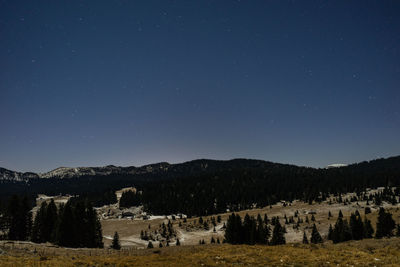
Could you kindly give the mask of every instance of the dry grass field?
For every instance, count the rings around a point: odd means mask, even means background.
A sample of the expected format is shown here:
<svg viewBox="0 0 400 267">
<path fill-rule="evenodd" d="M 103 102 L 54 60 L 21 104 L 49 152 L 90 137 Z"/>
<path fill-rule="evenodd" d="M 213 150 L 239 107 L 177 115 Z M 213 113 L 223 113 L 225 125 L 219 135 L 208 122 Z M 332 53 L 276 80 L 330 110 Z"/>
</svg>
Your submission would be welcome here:
<svg viewBox="0 0 400 267">
<path fill-rule="evenodd" d="M 151 220 L 133 219 L 109 219 L 101 221 L 103 230 L 105 249 L 77 249 L 57 247 L 51 244 L 36 244 L 29 242 L 22 242 L 0 241 L 0 266 L 400 266 L 400 238 L 382 239 L 383 240 L 371 239 L 334 244 L 326 240 L 329 224 L 334 225 L 340 209 L 347 219 L 352 212 L 359 211 L 364 218 L 365 202 L 352 203 L 347 205 L 336 203 L 330 204 L 326 202 L 311 205 L 296 200 L 290 205 L 285 206 L 279 203 L 270 207 L 240 211 L 242 219 L 247 212 L 252 216 L 268 214 L 269 218 L 273 216 L 279 216 L 284 225 L 284 215 L 291 217 L 297 211 L 300 217 L 305 221 L 306 215 L 310 219 L 310 223 L 302 222 L 298 230 L 293 228 L 291 224 L 287 224 L 286 245 L 280 246 L 257 246 L 218 244 L 209 244 L 211 237 L 219 237 L 222 241 L 224 232 L 221 227 L 231 213 L 220 214 L 222 221 L 218 224 L 216 234 L 211 227 L 207 230 L 203 230 L 198 222 L 200 218 L 189 218 L 186 222 L 178 218 L 172 222 L 182 245 L 178 247 L 171 243 L 170 247 L 158 248 L 158 241 L 153 242 L 155 249 L 145 249 L 148 242 L 140 239 L 140 231 L 150 228 L 152 232 L 163 222 L 169 222 L 165 217 L 159 217 Z M 325 242 L 319 245 L 300 245 L 304 231 L 310 236 L 312 223 L 311 212 L 315 217 L 315 223 Z M 116 251 L 108 248 L 115 230 L 119 232 L 122 250 Z M 384 207 L 391 212 L 396 223 L 400 223 L 400 205 L 391 205 L 384 202 Z M 378 207 L 371 205 L 372 213 L 366 215 L 375 229 Z M 204 239 L 207 245 L 197 245 L 200 239 Z M 210 220 L 210 217 L 203 217 L 203 220 Z M 333 217 L 328 217 L 329 210 Z"/>
<path fill-rule="evenodd" d="M 230 245 L 226 244 L 220 245 L 186 246 L 136 250 L 130 249 L 117 252 L 108 250 L 77 250 L 61 248 L 57 251 L 37 249 L 37 254 L 16 246 L 12 249 L 4 249 L 5 255 L 0 256 L 0 266 L 400 266 L 400 238 L 378 240 L 372 239 L 357 241 L 351 241 L 339 244 L 326 243 L 319 245 L 311 245 L 289 244 L 281 246 L 264 246 Z"/>
<path fill-rule="evenodd" d="M 329 204 L 326 202 L 311 205 L 300 201 L 294 201 L 291 205 L 285 206 L 280 203 L 272 206 L 256 209 L 246 210 L 238 212 L 243 219 L 246 213 L 252 216 L 267 214 L 269 218 L 275 216 L 279 216 L 281 223 L 285 223 L 283 219 L 286 214 L 287 217 L 294 216 L 295 211 L 299 211 L 299 217 L 305 221 L 307 215 L 309 219 L 309 223 L 303 222 L 298 229 L 293 229 L 292 224 L 286 225 L 287 233 L 285 236 L 287 243 L 292 243 L 301 242 L 303 237 L 303 230 L 310 236 L 312 224 L 310 212 L 314 212 L 316 226 L 324 239 L 327 236 L 330 223 L 334 226 L 340 209 L 346 219 L 352 212 L 359 211 L 364 219 L 364 208 L 367 206 L 365 201 L 345 205 L 337 203 Z M 114 232 L 118 231 L 122 246 L 127 248 L 131 247 L 144 248 L 147 246 L 147 241 L 140 240 L 140 230 L 148 230 L 149 224 L 151 230 L 156 229 L 163 222 L 167 223 L 169 219 L 140 220 L 120 219 L 101 220 L 105 246 L 109 246 Z M 177 232 L 182 245 L 197 245 L 200 239 L 204 239 L 208 243 L 212 237 L 222 240 L 224 233 L 221 229 L 223 222 L 227 221 L 228 217 L 231 213 L 220 214 L 222 221 L 216 226 L 218 232 L 214 233 L 211 225 L 209 231 L 199 229 L 195 230 L 187 231 L 187 226 L 198 225 L 199 217 L 188 219 L 184 224 L 182 219 L 177 219 L 172 222 Z M 393 214 L 393 219 L 400 224 L 400 203 L 394 206 L 386 203 L 383 206 Z M 369 205 L 373 213 L 367 215 L 366 217 L 371 220 L 373 227 L 375 227 L 377 215 L 379 207 L 373 205 Z M 210 216 L 203 216 L 203 220 L 210 219 Z M 328 216 L 329 210 L 333 217 L 329 218 Z M 181 221 L 182 227 L 178 226 Z M 294 218 L 296 222 L 298 218 Z"/>
</svg>

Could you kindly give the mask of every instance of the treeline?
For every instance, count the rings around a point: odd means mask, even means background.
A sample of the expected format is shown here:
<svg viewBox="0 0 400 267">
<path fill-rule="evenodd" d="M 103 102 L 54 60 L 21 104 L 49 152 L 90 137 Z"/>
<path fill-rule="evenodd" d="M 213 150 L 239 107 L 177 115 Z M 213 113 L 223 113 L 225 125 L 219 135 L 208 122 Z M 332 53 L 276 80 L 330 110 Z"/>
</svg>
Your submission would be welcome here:
<svg viewBox="0 0 400 267">
<path fill-rule="evenodd" d="M 246 214 L 243 220 L 243 222 L 239 214 L 232 213 L 229 217 L 226 224 L 225 235 L 225 242 L 232 244 L 247 244 L 251 245 L 258 244 L 284 244 L 285 240 L 284 235 L 286 231 L 280 224 L 278 219 L 275 225 L 271 242 L 268 241 L 271 235 L 271 231 L 269 225 L 268 226 L 269 221 L 267 216 L 265 215 L 263 220 L 260 214 L 255 218 Z"/>
<path fill-rule="evenodd" d="M 286 227 L 281 225 L 279 217 L 272 217 L 270 221 L 265 213 L 263 220 L 259 213 L 256 218 L 247 214 L 242 221 L 239 214 L 232 213 L 229 217 L 227 221 L 225 233 L 225 242 L 232 244 L 246 244 L 250 245 L 259 244 L 278 245 L 286 243 L 285 237 Z M 391 237 L 395 235 L 400 237 L 400 223 L 396 224 L 392 217 L 392 214 L 383 208 L 380 208 L 376 225 L 376 234 L 370 220 L 365 217 L 363 221 L 359 212 L 351 213 L 349 223 L 343 216 L 342 212 L 340 211 L 336 222 L 334 226 L 330 225 L 327 239 L 337 243 L 353 240 L 358 240 L 375 237 L 376 238 Z M 323 243 L 323 239 L 314 223 L 312 227 L 311 235 L 309 240 L 304 230 L 303 237 L 303 244 L 313 243 L 316 244 Z M 285 224 L 289 223 L 285 215 Z M 298 229 L 299 223 L 292 229 Z M 272 233 L 269 224 L 273 227 Z M 312 216 L 312 221 L 315 221 L 314 216 Z M 330 211 L 328 216 L 331 217 Z"/>
<path fill-rule="evenodd" d="M 103 247 L 101 225 L 96 213 L 89 201 L 84 201 L 71 198 L 65 205 L 56 206 L 53 199 L 48 203 L 44 201 L 39 208 L 33 221 L 30 207 L 27 204 L 27 197 L 21 199 L 17 196 L 14 196 L 10 199 L 7 211 L 2 217 L 2 238 L 12 240 L 29 240 L 36 243 L 50 242 L 61 246 L 70 247 L 87 247 L 92 248 Z"/>
<path fill-rule="evenodd" d="M 3 239 L 20 240 L 24 241 L 30 239 L 30 237 L 32 226 L 32 221 L 31 204 L 27 195 L 21 198 L 16 195 L 13 195 L 8 202 L 6 209 L 4 209 L 0 215 L 0 222 L 1 238 Z"/>
<path fill-rule="evenodd" d="M 239 214 L 232 213 L 227 220 L 224 243 L 225 242 L 232 244 L 245 244 L 252 245 L 256 244 L 275 245 L 281 245 L 286 243 L 285 235 L 287 232 L 286 227 L 281 225 L 280 220 L 278 216 L 270 218 L 265 214 L 263 219 L 259 213 L 256 218 L 247 214 L 246 214 L 243 220 L 241 218 Z M 313 224 L 312 232 L 310 238 L 310 242 L 315 244 L 324 242 L 315 224 Z M 303 243 L 308 244 L 309 241 L 305 232 L 304 231 L 303 239 Z M 285 224 L 289 224 L 285 215 Z M 270 224 L 273 228 L 272 232 Z"/>
<path fill-rule="evenodd" d="M 119 207 L 122 208 L 128 208 L 134 206 L 139 206 L 142 202 L 141 194 L 133 191 L 131 190 L 129 190 L 122 193 L 119 203 Z"/>
<path fill-rule="evenodd" d="M 192 216 L 210 215 L 224 212 L 228 209 L 234 212 L 250 208 L 271 205 L 281 200 L 291 201 L 298 199 L 310 203 L 324 201 L 331 194 L 337 196 L 349 192 L 355 192 L 359 195 L 368 188 L 374 188 L 382 186 L 400 186 L 400 157 L 383 159 L 351 165 L 347 167 L 330 169 L 315 169 L 255 160 L 240 159 L 228 161 L 198 160 L 181 164 L 169 165 L 161 171 L 153 171 L 138 173 L 134 175 L 114 174 L 107 176 L 86 176 L 68 179 L 37 179 L 24 183 L 7 183 L 5 180 L 0 188 L 0 195 L 16 192 L 42 193 L 50 195 L 67 194 L 86 196 L 97 206 L 115 202 L 115 198 L 111 192 L 124 187 L 134 186 L 143 193 L 135 199 L 134 198 L 122 204 L 128 206 L 132 203 L 144 205 L 146 211 L 153 214 L 170 214 L 183 213 Z M 400 193 L 395 191 L 396 196 L 386 199 L 377 195 L 375 201 L 395 201 Z"/>
<path fill-rule="evenodd" d="M 290 165 L 274 164 L 268 164 L 264 162 L 240 160 L 232 161 L 228 167 L 216 169 L 212 172 L 200 173 L 196 176 L 179 177 L 166 180 L 161 180 L 156 183 L 138 183 L 136 187 L 143 192 L 139 201 L 149 213 L 166 214 L 183 213 L 189 216 L 198 216 L 222 213 L 228 209 L 234 212 L 255 207 L 263 207 L 274 204 L 281 200 L 292 201 L 296 198 L 308 203 L 325 201 L 331 194 L 339 196 L 347 192 L 356 192 L 360 199 L 367 188 L 374 188 L 387 185 L 400 186 L 400 156 L 396 159 L 381 160 L 370 163 L 364 163 L 336 169 L 323 169 L 303 168 Z M 368 198 L 376 199 L 376 202 L 389 201 L 389 198 L 384 198 L 385 192 L 382 196 L 378 194 Z M 394 203 L 400 195 L 399 189 L 391 193 L 390 203 Z"/>
<path fill-rule="evenodd" d="M 400 224 L 397 225 L 397 229 L 395 232 L 396 224 L 392 217 L 392 214 L 384 209 L 385 208 L 380 208 L 377 221 L 376 228 L 376 232 L 374 237 L 374 230 L 370 221 L 365 217 L 363 221 L 359 212 L 351 213 L 350 219 L 350 223 L 345 219 L 343 219 L 343 215 L 340 210 L 338 217 L 334 227 L 330 226 L 328 234 L 328 239 L 333 241 L 333 243 L 337 243 L 352 240 L 360 240 L 366 238 L 371 238 L 373 237 L 378 238 L 387 237 L 391 237 L 395 235 L 400 236 Z"/>
</svg>

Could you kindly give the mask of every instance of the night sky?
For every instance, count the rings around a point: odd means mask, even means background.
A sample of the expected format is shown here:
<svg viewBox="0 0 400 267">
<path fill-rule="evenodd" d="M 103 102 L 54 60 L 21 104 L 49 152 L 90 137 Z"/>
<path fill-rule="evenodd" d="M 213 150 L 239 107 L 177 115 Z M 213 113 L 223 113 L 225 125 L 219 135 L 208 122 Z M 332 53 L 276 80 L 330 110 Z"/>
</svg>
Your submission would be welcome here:
<svg viewBox="0 0 400 267">
<path fill-rule="evenodd" d="M 400 1 L 147 1 L 3 1 L 0 6 L 0 166 L 13 170 L 43 172 L 62 166 L 140 165 L 163 161 L 173 163 L 202 158 L 222 159 L 249 158 L 307 166 L 322 167 L 332 163 L 351 163 L 400 154 Z"/>
</svg>

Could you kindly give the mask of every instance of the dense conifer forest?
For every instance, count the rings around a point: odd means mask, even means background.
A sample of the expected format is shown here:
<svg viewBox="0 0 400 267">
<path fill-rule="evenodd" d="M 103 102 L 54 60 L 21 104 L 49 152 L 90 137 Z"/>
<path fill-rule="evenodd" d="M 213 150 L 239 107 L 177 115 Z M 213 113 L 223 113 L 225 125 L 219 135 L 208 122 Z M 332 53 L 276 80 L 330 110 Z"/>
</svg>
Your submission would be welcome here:
<svg viewBox="0 0 400 267">
<path fill-rule="evenodd" d="M 132 175 L 84 176 L 78 178 L 60 179 L 55 178 L 43 179 L 33 179 L 26 182 L 14 182 L 2 181 L 0 192 L 3 204 L 12 194 L 27 194 L 31 200 L 39 193 L 50 195 L 66 194 L 79 195 L 81 199 L 88 199 L 95 207 L 116 202 L 114 191 L 124 187 L 135 186 L 142 194 L 127 200 L 144 205 L 145 209 L 152 214 L 160 214 L 183 213 L 189 216 L 209 215 L 224 212 L 228 209 L 232 211 L 247 209 L 255 206 L 261 207 L 276 203 L 281 200 L 291 201 L 297 199 L 309 202 L 324 200 L 328 194 L 336 194 L 351 192 L 361 193 L 367 188 L 373 188 L 381 186 L 400 186 L 400 156 L 386 159 L 382 159 L 359 163 L 340 168 L 322 169 L 299 167 L 292 165 L 280 164 L 256 160 L 239 159 L 227 161 L 199 160 L 174 165 L 155 171 Z"/>
<path fill-rule="evenodd" d="M 32 220 L 32 213 L 26 197 L 20 198 L 15 195 L 9 201 L 7 210 L 2 214 L 0 224 L 2 234 L 1 238 L 5 239 L 27 241 L 29 240 L 36 243 L 43 243 L 48 242 L 67 247 L 83 247 L 94 248 L 103 247 L 101 225 L 96 213 L 90 202 L 77 199 L 72 199 L 65 204 L 57 207 L 52 199 L 49 204 L 44 200 L 37 211 L 34 220 Z"/>
</svg>

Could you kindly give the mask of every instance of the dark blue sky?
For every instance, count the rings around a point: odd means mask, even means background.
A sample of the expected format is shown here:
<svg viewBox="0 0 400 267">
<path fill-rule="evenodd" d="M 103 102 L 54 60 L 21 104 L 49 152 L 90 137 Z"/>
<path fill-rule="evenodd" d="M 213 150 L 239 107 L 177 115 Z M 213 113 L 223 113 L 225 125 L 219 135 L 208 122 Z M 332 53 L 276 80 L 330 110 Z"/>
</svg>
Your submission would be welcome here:
<svg viewBox="0 0 400 267">
<path fill-rule="evenodd" d="M 400 154 L 400 1 L 125 1 L 3 1 L 0 6 L 0 166 L 21 171 L 46 171 L 61 166 L 140 165 L 159 161 L 178 162 L 200 158 L 228 159 L 242 157 L 320 167 L 332 163 L 349 163 Z"/>
</svg>

